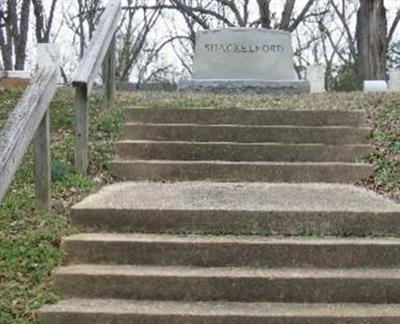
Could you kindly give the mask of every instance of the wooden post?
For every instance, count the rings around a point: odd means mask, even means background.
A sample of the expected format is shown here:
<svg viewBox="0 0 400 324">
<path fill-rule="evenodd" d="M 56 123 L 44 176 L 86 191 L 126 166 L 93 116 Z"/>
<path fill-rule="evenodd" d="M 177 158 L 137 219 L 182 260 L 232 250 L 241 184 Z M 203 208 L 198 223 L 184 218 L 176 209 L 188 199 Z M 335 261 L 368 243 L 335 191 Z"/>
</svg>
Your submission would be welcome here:
<svg viewBox="0 0 400 324">
<path fill-rule="evenodd" d="M 107 6 L 100 20 L 96 30 L 84 55 L 76 70 L 72 83 L 76 89 L 76 124 L 75 122 L 76 134 L 75 163 L 76 170 L 84 174 L 87 173 L 89 157 L 88 159 L 89 127 L 89 105 L 88 98 L 95 80 L 104 62 L 109 60 L 108 74 L 105 78 L 107 83 L 107 105 L 109 109 L 112 109 L 114 103 L 115 89 L 115 33 L 119 26 L 122 13 L 120 0 L 111 0 Z M 109 53 L 109 59 L 107 59 L 107 53 Z"/>
<path fill-rule="evenodd" d="M 89 142 L 89 115 L 88 90 L 86 85 L 80 85 L 75 87 L 76 120 L 75 125 L 76 137 L 75 160 L 75 167 L 79 173 L 86 174 L 88 169 L 89 153 L 89 148 L 88 150 Z"/>
<path fill-rule="evenodd" d="M 104 71 L 106 98 L 106 109 L 111 112 L 114 108 L 115 97 L 116 87 L 116 39 L 115 35 L 114 35 L 110 44 L 106 58 L 104 63 L 105 67 Z"/>
<path fill-rule="evenodd" d="M 35 163 L 34 176 L 36 203 L 36 209 L 43 210 L 49 212 L 51 209 L 51 165 L 50 140 L 50 128 L 49 107 L 47 104 L 47 109 L 37 129 L 33 140 L 34 156 Z M 60 64 L 60 55 L 58 46 L 54 44 L 46 44 L 37 44 L 38 54 L 38 66 L 41 68 L 45 68 L 58 67 Z M 58 79 L 58 72 L 55 81 L 55 89 Z"/>
<path fill-rule="evenodd" d="M 51 209 L 51 167 L 50 144 L 50 124 L 49 113 L 47 110 L 36 132 L 33 143 L 34 150 L 35 168 L 34 178 L 36 202 L 36 208 L 49 212 Z"/>
</svg>

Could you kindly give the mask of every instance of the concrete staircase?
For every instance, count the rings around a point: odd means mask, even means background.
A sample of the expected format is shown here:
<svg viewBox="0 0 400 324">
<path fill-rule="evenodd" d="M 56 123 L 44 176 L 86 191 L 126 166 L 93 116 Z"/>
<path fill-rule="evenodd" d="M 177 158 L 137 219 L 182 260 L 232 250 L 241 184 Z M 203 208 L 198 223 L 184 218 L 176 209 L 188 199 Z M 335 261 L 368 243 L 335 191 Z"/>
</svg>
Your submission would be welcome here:
<svg viewBox="0 0 400 324">
<path fill-rule="evenodd" d="M 370 175 L 373 167 L 354 161 L 371 149 L 365 142 L 370 131 L 366 126 L 366 115 L 362 112 L 246 110 L 232 109 L 130 109 L 124 132 L 124 140 L 115 144 L 117 159 L 111 164 L 115 172 L 122 179 L 136 180 L 107 187 L 74 207 L 70 219 L 83 233 L 63 239 L 64 265 L 54 272 L 55 285 L 65 299 L 58 304 L 44 307 L 39 314 L 43 323 L 118 323 L 253 324 L 266 323 L 400 323 L 400 238 L 400 206 L 364 189 L 348 184 Z M 143 182 L 138 180 L 155 180 L 159 182 Z"/>
<path fill-rule="evenodd" d="M 363 112 L 325 111 L 303 111 L 220 109 L 128 109 L 128 122 L 124 129 L 124 140 L 115 144 L 118 160 L 111 164 L 116 175 L 122 179 L 162 181 L 192 181 L 255 182 L 333 182 L 352 183 L 360 179 L 368 177 L 372 171 L 371 166 L 355 162 L 355 158 L 362 156 L 371 149 L 366 143 L 369 130 L 365 125 L 367 115 Z"/>
</svg>

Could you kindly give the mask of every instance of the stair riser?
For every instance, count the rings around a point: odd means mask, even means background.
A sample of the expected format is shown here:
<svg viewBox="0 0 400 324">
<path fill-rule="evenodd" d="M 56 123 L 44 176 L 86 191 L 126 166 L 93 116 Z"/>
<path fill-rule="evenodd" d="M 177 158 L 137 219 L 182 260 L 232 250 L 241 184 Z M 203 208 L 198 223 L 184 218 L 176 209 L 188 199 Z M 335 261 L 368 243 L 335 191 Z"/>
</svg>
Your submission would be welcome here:
<svg viewBox="0 0 400 324">
<path fill-rule="evenodd" d="M 261 161 L 284 162 L 352 162 L 366 155 L 372 148 L 369 146 L 351 146 L 297 145 L 246 145 L 224 144 L 201 144 L 193 143 L 187 144 L 163 142 L 161 143 L 119 143 L 115 144 L 115 152 L 118 157 L 124 160 L 190 160 L 194 161 L 199 160 L 242 161 Z"/>
<path fill-rule="evenodd" d="M 400 303 L 400 279 L 392 278 L 346 278 L 334 277 L 330 278 L 264 277 L 237 277 L 187 276 L 139 275 L 111 275 L 55 274 L 55 286 L 62 296 L 69 298 L 105 298 L 151 300 L 218 301 L 265 302 L 314 303 Z"/>
<path fill-rule="evenodd" d="M 399 215 L 395 213 L 317 212 L 274 212 L 228 211 L 164 210 L 116 210 L 100 209 L 84 210 L 74 209 L 71 216 L 72 222 L 84 232 L 106 232 L 129 233 L 137 232 L 152 233 L 184 233 L 215 234 L 294 235 L 361 236 L 400 236 L 400 229 L 398 225 Z"/>
<path fill-rule="evenodd" d="M 353 317 L 350 315 L 337 317 L 311 316 L 313 317 L 301 316 L 284 316 L 280 317 L 268 316 L 214 316 L 210 315 L 206 316 L 175 315 L 159 315 L 137 314 L 109 314 L 61 313 L 53 313 L 49 314 L 43 314 L 39 316 L 43 324 L 97 324 L 102 323 L 125 324 L 164 324 L 168 323 L 181 324 L 241 324 L 245 323 L 250 324 L 264 324 L 268 323 L 281 324 L 344 324 L 398 324 L 400 321 L 400 317 L 385 316 L 367 317 Z"/>
<path fill-rule="evenodd" d="M 140 124 L 136 125 L 128 124 L 123 128 L 123 137 L 127 139 L 136 140 L 178 141 L 215 142 L 259 143 L 312 143 L 335 144 L 366 144 L 371 130 L 367 128 L 306 128 L 273 126 L 269 127 L 218 126 L 180 125 L 146 125 Z"/>
<path fill-rule="evenodd" d="M 67 264 L 107 264 L 134 265 L 138 264 L 166 266 L 233 267 L 261 267 L 328 268 L 391 268 L 400 267 L 400 246 L 392 245 L 378 245 L 370 244 L 366 245 L 350 244 L 337 245 L 287 244 L 238 244 L 226 243 L 212 244 L 190 243 L 126 242 L 74 241 L 64 241 L 63 245 L 64 259 Z"/>
<path fill-rule="evenodd" d="M 126 179 L 140 181 L 144 180 L 155 181 L 201 181 L 205 180 L 225 182 L 263 182 L 310 183 L 317 182 L 332 183 L 353 183 L 363 179 L 369 178 L 373 171 L 373 167 L 369 165 L 343 164 L 293 164 L 289 163 L 285 164 L 249 164 L 243 163 L 239 164 L 207 163 L 167 163 L 135 161 L 130 161 L 126 162 L 112 162 L 110 166 L 115 176 L 121 179 Z"/>
<path fill-rule="evenodd" d="M 127 110 L 126 114 L 129 122 L 158 123 L 176 123 L 215 124 L 231 124 L 254 125 L 302 125 L 313 126 L 338 125 L 358 127 L 366 125 L 367 116 L 366 112 L 336 111 L 329 110 L 323 111 L 287 110 L 254 110 L 232 109 L 136 109 L 132 108 Z"/>
</svg>

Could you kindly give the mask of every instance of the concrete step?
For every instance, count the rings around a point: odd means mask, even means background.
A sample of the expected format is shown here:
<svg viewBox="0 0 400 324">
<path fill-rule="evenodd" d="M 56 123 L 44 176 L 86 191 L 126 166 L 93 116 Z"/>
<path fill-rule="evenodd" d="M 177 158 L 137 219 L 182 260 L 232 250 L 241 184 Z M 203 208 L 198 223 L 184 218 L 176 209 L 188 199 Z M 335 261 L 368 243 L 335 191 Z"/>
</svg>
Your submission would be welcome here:
<svg viewBox="0 0 400 324">
<path fill-rule="evenodd" d="M 240 162 L 218 161 L 189 161 L 155 160 L 131 160 L 127 161 L 114 161 L 110 163 L 111 170 L 117 178 L 126 180 L 143 181 L 203 181 L 207 180 L 211 181 L 232 182 L 264 182 L 311 183 L 315 182 L 328 183 L 354 183 L 360 180 L 369 178 L 373 172 L 373 166 L 368 164 L 360 163 L 343 163 L 325 162 L 321 163 L 299 162 Z"/>
<path fill-rule="evenodd" d="M 328 238 L 272 238 L 256 236 L 201 236 L 191 235 L 187 236 L 151 234 L 100 234 L 99 233 L 75 235 L 64 239 L 62 246 L 65 264 L 109 264 L 132 265 L 138 264 L 147 265 L 172 266 L 225 267 L 270 267 L 280 268 L 285 267 L 310 268 L 400 268 L 400 239 L 350 239 Z"/>
<path fill-rule="evenodd" d="M 149 123 L 183 123 L 208 124 L 230 124 L 253 125 L 291 125 L 314 126 L 327 126 L 331 125 L 350 126 L 356 127 L 365 126 L 367 121 L 367 113 L 362 110 L 349 111 L 329 110 L 285 110 L 263 109 L 238 109 L 232 108 L 228 109 L 214 108 L 180 108 L 176 109 L 150 108 L 129 108 L 126 111 L 128 121 L 132 122 Z"/>
<path fill-rule="evenodd" d="M 318 127 L 290 126 L 254 126 L 232 125 L 210 125 L 188 124 L 157 124 L 127 123 L 123 129 L 123 138 L 134 140 L 174 141 L 221 142 L 254 143 L 312 143 L 335 144 L 363 144 L 367 142 L 368 137 L 371 133 L 371 129 L 364 127 L 346 127 L 340 126 Z"/>
<path fill-rule="evenodd" d="M 400 322 L 400 305 L 340 304 L 285 304 L 263 303 L 213 302 L 184 302 L 162 301 L 146 301 L 103 299 L 70 299 L 53 306 L 47 306 L 39 312 L 39 316 L 44 324 L 92 324 L 105 323 L 128 324 L 164 324 L 168 323 L 181 324 L 263 324 L 267 323 L 286 324 L 336 324 L 340 323 L 357 324 L 396 324 Z"/>
<path fill-rule="evenodd" d="M 87 198 L 72 208 L 71 221 L 83 231 L 96 232 L 108 232 L 183 233 L 279 235 L 384 236 L 400 236 L 400 228 L 398 224 L 400 217 L 400 206 L 370 191 L 350 185 L 328 184 L 278 184 L 256 183 L 214 183 L 200 182 L 158 183 L 138 182 L 117 184 L 103 188 L 100 192 Z"/>
<path fill-rule="evenodd" d="M 209 160 L 232 161 L 255 161 L 292 162 L 352 162 L 372 151 L 372 146 L 366 145 L 332 145 L 310 144 L 276 144 L 256 143 L 248 144 L 212 142 L 176 142 L 132 141 L 121 141 L 114 144 L 116 156 L 123 160 L 189 160 L 194 161 L 198 160 L 203 161 Z"/>
<path fill-rule="evenodd" d="M 54 280 L 57 291 L 65 298 L 104 298 L 154 300 L 214 301 L 320 303 L 400 303 L 400 269 L 333 269 L 267 268 L 223 268 L 146 266 L 86 265 L 73 265 L 57 269 L 54 273 Z"/>
</svg>

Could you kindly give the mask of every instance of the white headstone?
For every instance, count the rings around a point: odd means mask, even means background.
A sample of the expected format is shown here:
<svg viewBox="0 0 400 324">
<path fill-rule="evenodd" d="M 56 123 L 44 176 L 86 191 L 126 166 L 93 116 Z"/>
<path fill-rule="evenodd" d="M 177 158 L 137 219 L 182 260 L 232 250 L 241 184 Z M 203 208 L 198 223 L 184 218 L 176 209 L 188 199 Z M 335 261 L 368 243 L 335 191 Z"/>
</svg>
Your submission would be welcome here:
<svg viewBox="0 0 400 324">
<path fill-rule="evenodd" d="M 400 92 L 400 70 L 394 70 L 390 72 L 389 90 L 392 91 Z"/>
<path fill-rule="evenodd" d="M 61 60 L 60 49 L 58 45 L 50 43 L 41 43 L 37 44 L 37 66 L 43 68 L 57 66 L 61 66 Z M 58 74 L 58 82 L 62 81 L 61 80 L 61 72 L 59 69 Z"/>
<path fill-rule="evenodd" d="M 45 43 L 41 43 L 37 44 L 37 65 L 40 67 L 50 67 L 56 65 L 56 66 L 60 66 L 61 64 L 60 57 L 60 51 L 59 46 L 55 44 Z"/>
<path fill-rule="evenodd" d="M 307 79 L 310 83 L 312 93 L 321 93 L 326 91 L 325 86 L 325 74 L 326 70 L 324 66 L 322 65 L 313 65 L 307 67 L 306 74 Z"/>
<path fill-rule="evenodd" d="M 382 80 L 365 80 L 363 86 L 364 92 L 384 92 L 388 91 L 388 85 L 386 81 Z"/>
<path fill-rule="evenodd" d="M 291 40 L 291 34 L 286 32 L 276 30 L 245 28 L 226 28 L 228 29 L 209 30 L 197 32 L 193 74 L 193 79 L 213 79 L 246 80 L 297 80 L 293 59 L 294 55 Z"/>
<path fill-rule="evenodd" d="M 20 70 L 7 70 L 7 71 L 2 72 L 3 76 L 10 78 L 21 79 L 31 80 L 32 76 L 30 71 Z"/>
<path fill-rule="evenodd" d="M 191 91 L 233 92 L 240 91 L 250 91 L 262 93 L 274 93 L 279 92 L 289 93 L 310 92 L 310 84 L 306 81 L 298 80 L 294 67 L 294 54 L 291 39 L 291 34 L 283 31 L 251 28 L 227 28 L 223 29 L 201 31 L 196 34 L 196 44 L 192 79 L 181 81 L 179 85 L 179 90 Z"/>
</svg>

